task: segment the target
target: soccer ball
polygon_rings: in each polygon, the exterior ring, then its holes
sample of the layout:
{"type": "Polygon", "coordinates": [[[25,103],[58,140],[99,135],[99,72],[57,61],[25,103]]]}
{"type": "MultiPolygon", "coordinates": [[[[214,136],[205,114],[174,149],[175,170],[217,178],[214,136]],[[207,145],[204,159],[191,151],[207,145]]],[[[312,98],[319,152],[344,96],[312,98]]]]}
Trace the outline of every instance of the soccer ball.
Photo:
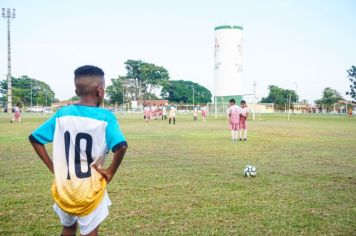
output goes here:
{"type": "Polygon", "coordinates": [[[244,176],[247,177],[255,177],[257,173],[256,169],[255,167],[251,165],[247,165],[244,169],[244,176]]]}

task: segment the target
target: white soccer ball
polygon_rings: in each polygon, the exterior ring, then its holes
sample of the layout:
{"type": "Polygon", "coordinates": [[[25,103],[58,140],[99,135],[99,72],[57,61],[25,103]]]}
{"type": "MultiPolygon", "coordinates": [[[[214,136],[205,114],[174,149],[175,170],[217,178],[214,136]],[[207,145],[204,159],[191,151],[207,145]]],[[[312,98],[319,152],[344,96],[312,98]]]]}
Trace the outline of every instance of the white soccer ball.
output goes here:
{"type": "Polygon", "coordinates": [[[255,167],[251,165],[247,165],[244,169],[244,176],[247,177],[255,177],[257,173],[256,169],[255,167]]]}

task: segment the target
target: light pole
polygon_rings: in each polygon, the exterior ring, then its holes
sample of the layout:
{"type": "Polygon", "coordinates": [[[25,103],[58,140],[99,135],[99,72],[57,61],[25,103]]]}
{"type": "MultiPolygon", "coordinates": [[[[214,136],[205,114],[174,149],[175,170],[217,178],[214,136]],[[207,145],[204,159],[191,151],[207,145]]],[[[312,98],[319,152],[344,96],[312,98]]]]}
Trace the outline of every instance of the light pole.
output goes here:
{"type": "Polygon", "coordinates": [[[8,42],[8,66],[7,75],[8,89],[7,93],[8,97],[7,106],[8,113],[12,113],[12,94],[11,75],[11,55],[10,36],[10,21],[15,18],[15,9],[12,9],[12,13],[10,8],[7,8],[5,12],[5,8],[2,8],[2,17],[6,19],[7,20],[7,24],[8,38],[7,36],[8,42]]]}

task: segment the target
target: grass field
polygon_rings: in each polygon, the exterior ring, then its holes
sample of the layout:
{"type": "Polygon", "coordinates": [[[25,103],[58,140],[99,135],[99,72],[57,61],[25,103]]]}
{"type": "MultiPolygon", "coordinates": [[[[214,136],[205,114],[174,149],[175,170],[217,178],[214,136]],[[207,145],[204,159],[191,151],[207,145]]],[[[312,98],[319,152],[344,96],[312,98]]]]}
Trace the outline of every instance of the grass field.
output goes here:
{"type": "MultiPolygon", "coordinates": [[[[168,125],[168,122],[159,120],[145,123],[141,116],[129,115],[118,115],[118,119],[129,143],[129,148],[123,163],[113,181],[108,187],[109,195],[113,203],[109,216],[101,226],[100,231],[102,235],[242,235],[356,235],[356,118],[349,119],[341,116],[293,116],[290,122],[284,116],[264,116],[263,120],[249,121],[249,138],[247,143],[231,143],[226,120],[209,118],[208,123],[194,122],[190,116],[178,116],[177,125],[168,125]],[[244,178],[241,173],[246,164],[254,164],[257,169],[257,178],[244,178]]],[[[24,116],[22,124],[10,124],[8,115],[0,114],[0,235],[59,235],[61,228],[59,221],[53,211],[50,190],[53,177],[34,153],[27,138],[31,131],[48,117],[41,115],[24,116]]]]}

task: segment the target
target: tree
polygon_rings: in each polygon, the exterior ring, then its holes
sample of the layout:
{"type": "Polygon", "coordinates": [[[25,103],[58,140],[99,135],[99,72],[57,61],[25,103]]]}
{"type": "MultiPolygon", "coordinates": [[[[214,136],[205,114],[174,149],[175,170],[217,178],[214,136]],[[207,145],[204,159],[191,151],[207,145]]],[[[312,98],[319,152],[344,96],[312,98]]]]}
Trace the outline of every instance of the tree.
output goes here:
{"type": "Polygon", "coordinates": [[[332,106],[340,100],[342,100],[343,99],[339,92],[329,87],[326,87],[322,92],[322,98],[318,100],[317,100],[314,102],[320,106],[324,106],[326,108],[327,112],[330,112],[332,110],[332,106]]]}
{"type": "Polygon", "coordinates": [[[346,92],[346,95],[350,95],[352,99],[356,101],[356,66],[352,66],[348,71],[347,69],[348,77],[349,81],[351,82],[350,87],[350,91],[346,92]]]}
{"type": "Polygon", "coordinates": [[[148,97],[150,96],[145,94],[153,94],[155,90],[169,80],[169,74],[167,70],[163,67],[153,64],[144,62],[140,60],[127,60],[125,63],[127,71],[127,75],[121,78],[124,82],[124,88],[125,86],[129,101],[130,100],[138,100],[142,97],[148,97]]]}
{"type": "MultiPolygon", "coordinates": [[[[21,103],[27,105],[27,106],[31,104],[31,93],[32,95],[32,105],[42,105],[44,106],[49,105],[55,100],[55,94],[48,84],[44,82],[31,78],[28,76],[24,75],[18,78],[12,77],[12,98],[13,104],[21,103]],[[32,88],[32,94],[31,91],[31,86],[32,88]]],[[[0,92],[3,96],[2,97],[2,101],[7,104],[7,80],[2,80],[0,83],[0,92]]]]}
{"type": "Polygon", "coordinates": [[[194,103],[197,104],[205,104],[212,101],[211,100],[212,95],[211,93],[208,89],[198,84],[191,81],[188,81],[179,80],[175,81],[171,81],[164,83],[162,87],[161,94],[162,98],[168,99],[171,102],[176,102],[193,103],[193,89],[194,91],[194,103]]]}
{"type": "Polygon", "coordinates": [[[124,81],[126,80],[125,76],[120,76],[116,79],[111,79],[112,84],[108,86],[107,85],[106,91],[107,95],[109,98],[110,103],[115,103],[122,104],[123,102],[123,93],[125,89],[124,86],[124,81]]]}
{"type": "Polygon", "coordinates": [[[263,97],[261,100],[262,103],[274,103],[275,108],[278,110],[284,110],[286,106],[289,102],[289,98],[291,98],[291,107],[293,110],[293,101],[297,101],[298,100],[298,96],[294,90],[290,90],[281,88],[275,85],[270,85],[269,88],[269,94],[267,97],[263,97]]]}

